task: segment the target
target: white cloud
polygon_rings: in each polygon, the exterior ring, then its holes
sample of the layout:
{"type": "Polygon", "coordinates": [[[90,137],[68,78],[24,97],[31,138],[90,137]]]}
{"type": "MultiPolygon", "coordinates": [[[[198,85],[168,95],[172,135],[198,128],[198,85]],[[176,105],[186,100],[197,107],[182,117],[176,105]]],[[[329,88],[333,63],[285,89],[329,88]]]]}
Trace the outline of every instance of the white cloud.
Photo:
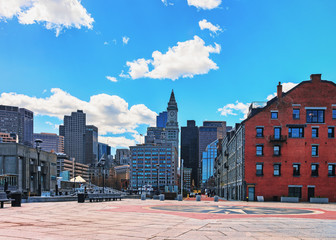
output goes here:
{"type": "Polygon", "coordinates": [[[201,30],[207,29],[212,32],[216,34],[218,33],[216,32],[222,32],[222,30],[219,25],[214,25],[210,22],[209,22],[205,19],[201,20],[203,21],[199,21],[199,26],[201,30]]]}
{"type": "Polygon", "coordinates": [[[126,64],[129,68],[129,75],[134,79],[140,78],[145,76],[149,73],[149,69],[148,65],[151,61],[150,60],[146,60],[142,58],[137,60],[136,60],[132,62],[127,62],[126,64]]]}
{"type": "Polygon", "coordinates": [[[237,101],[233,104],[228,104],[223,107],[224,108],[219,108],[218,110],[222,116],[235,115],[243,113],[244,114],[244,118],[246,118],[248,112],[249,106],[251,104],[247,103],[242,103],[238,101],[237,101]]]}
{"type": "Polygon", "coordinates": [[[51,126],[55,129],[59,129],[59,124],[55,124],[48,121],[45,122],[45,123],[50,126],[51,126]]]}
{"type": "Polygon", "coordinates": [[[21,9],[28,7],[32,5],[32,0],[0,0],[0,20],[3,19],[3,20],[10,19],[13,17],[18,15],[21,11],[21,9]]]}
{"type": "MultiPolygon", "coordinates": [[[[296,83],[289,82],[287,83],[282,83],[283,92],[286,92],[290,90],[296,86],[298,84],[296,83]]],[[[276,97],[277,93],[275,91],[275,93],[268,95],[267,98],[268,101],[275,97],[276,97]]]]}
{"type": "Polygon", "coordinates": [[[130,78],[130,75],[124,73],[123,69],[122,71],[119,75],[119,77],[126,78],[130,78]]]}
{"type": "Polygon", "coordinates": [[[105,45],[109,45],[109,42],[105,41],[104,44],[105,45]]]}
{"type": "Polygon", "coordinates": [[[58,88],[52,88],[50,97],[42,98],[31,97],[26,95],[14,93],[2,93],[0,96],[0,103],[7,105],[11,105],[23,107],[33,111],[36,115],[44,115],[58,118],[58,119],[63,120],[64,115],[69,115],[78,109],[83,110],[86,114],[87,120],[87,124],[92,124],[98,127],[100,135],[105,135],[109,133],[114,134],[132,133],[133,134],[137,133],[135,129],[141,124],[154,125],[157,114],[149,109],[143,104],[134,105],[130,107],[124,99],[116,95],[100,94],[91,96],[89,101],[83,101],[58,88]]]}
{"type": "Polygon", "coordinates": [[[125,35],[122,39],[124,45],[127,45],[130,39],[130,38],[126,36],[125,35]]]}
{"type": "Polygon", "coordinates": [[[105,77],[112,82],[117,82],[118,81],[115,77],[107,76],[105,77]]]}
{"type": "MultiPolygon", "coordinates": [[[[233,104],[234,103],[226,104],[223,108],[219,108],[218,110],[222,116],[244,114],[244,116],[241,120],[245,119],[247,116],[248,111],[250,104],[251,103],[242,103],[238,101],[237,101],[233,104]]],[[[296,83],[289,82],[287,83],[282,83],[283,88],[283,92],[287,92],[297,85],[296,83]]],[[[274,94],[268,95],[266,99],[269,101],[270,100],[276,96],[276,93],[272,93],[274,94]]]]}
{"type": "Polygon", "coordinates": [[[154,51],[152,54],[152,60],[147,60],[143,58],[126,63],[129,68],[129,74],[133,80],[134,79],[145,77],[156,79],[162,79],[166,78],[175,80],[181,77],[189,77],[191,78],[195,75],[204,74],[208,73],[211,69],[216,70],[219,68],[209,57],[210,53],[220,53],[221,49],[220,45],[215,43],[215,46],[206,46],[204,41],[196,35],[193,40],[182,42],[178,42],[177,45],[171,48],[164,54],[158,51],[154,51]],[[150,66],[154,68],[150,72],[149,68],[150,66]]]}
{"type": "Polygon", "coordinates": [[[122,147],[127,148],[130,146],[133,146],[137,144],[138,142],[138,141],[126,138],[127,137],[115,137],[99,136],[97,141],[107,144],[113,148],[118,148],[122,147]]]}
{"type": "Polygon", "coordinates": [[[0,19],[6,20],[16,16],[21,24],[27,24],[44,23],[47,29],[54,29],[56,32],[57,37],[63,28],[75,28],[79,29],[82,27],[86,27],[92,30],[92,24],[94,20],[81,4],[81,0],[0,0],[0,19]]]}
{"type": "Polygon", "coordinates": [[[171,2],[170,2],[167,0],[161,0],[164,5],[166,6],[171,5],[171,6],[175,4],[171,2]]]}
{"type": "Polygon", "coordinates": [[[187,0],[189,6],[194,6],[199,9],[210,10],[216,8],[221,4],[222,0],[187,0]]]}

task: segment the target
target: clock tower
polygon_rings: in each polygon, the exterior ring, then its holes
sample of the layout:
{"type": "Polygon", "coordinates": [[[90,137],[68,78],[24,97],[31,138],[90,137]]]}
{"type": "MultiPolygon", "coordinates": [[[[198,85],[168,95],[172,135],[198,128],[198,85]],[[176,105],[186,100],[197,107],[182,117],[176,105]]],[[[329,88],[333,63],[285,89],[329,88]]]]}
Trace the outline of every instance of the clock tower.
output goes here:
{"type": "Polygon", "coordinates": [[[175,158],[175,162],[176,164],[178,160],[179,138],[179,130],[177,114],[178,114],[178,109],[177,104],[175,98],[174,91],[172,90],[169,102],[168,101],[167,114],[166,133],[166,140],[168,143],[172,143],[173,148],[175,148],[175,154],[176,152],[175,158]]]}

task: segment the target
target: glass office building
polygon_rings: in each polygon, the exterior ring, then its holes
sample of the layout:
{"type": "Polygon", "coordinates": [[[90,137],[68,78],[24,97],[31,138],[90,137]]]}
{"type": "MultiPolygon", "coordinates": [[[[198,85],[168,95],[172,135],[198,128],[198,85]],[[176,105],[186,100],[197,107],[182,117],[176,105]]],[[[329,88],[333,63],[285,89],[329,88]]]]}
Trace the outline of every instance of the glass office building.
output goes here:
{"type": "Polygon", "coordinates": [[[218,140],[215,140],[215,141],[211,143],[206,147],[206,151],[203,152],[202,157],[202,183],[205,183],[209,178],[213,176],[214,172],[214,161],[217,156],[217,146],[218,140]]]}

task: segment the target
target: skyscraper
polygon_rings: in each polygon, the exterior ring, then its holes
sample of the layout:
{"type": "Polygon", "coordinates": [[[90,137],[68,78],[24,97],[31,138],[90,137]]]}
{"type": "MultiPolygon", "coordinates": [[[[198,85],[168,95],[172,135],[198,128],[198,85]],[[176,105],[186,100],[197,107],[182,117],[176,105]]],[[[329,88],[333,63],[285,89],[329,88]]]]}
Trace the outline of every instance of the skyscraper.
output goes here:
{"type": "Polygon", "coordinates": [[[34,116],[33,112],[24,108],[19,108],[14,106],[10,106],[0,105],[0,132],[16,134],[18,137],[19,143],[24,144],[28,146],[33,146],[33,120],[34,116]]]}
{"type": "Polygon", "coordinates": [[[159,113],[159,114],[156,118],[156,126],[160,128],[164,128],[166,127],[167,119],[167,111],[166,111],[159,113]]]}
{"type": "Polygon", "coordinates": [[[181,157],[184,161],[184,167],[192,169],[191,170],[191,178],[190,183],[193,184],[198,185],[198,178],[199,156],[199,142],[198,144],[199,138],[199,130],[197,126],[196,125],[194,120],[188,120],[187,123],[187,127],[181,127],[181,157]]]}
{"type": "Polygon", "coordinates": [[[94,164],[98,162],[98,129],[96,126],[92,125],[86,125],[85,136],[85,161],[84,163],[89,165],[93,163],[94,164]]]}
{"type": "Polygon", "coordinates": [[[72,112],[70,116],[64,116],[64,125],[61,125],[59,131],[60,135],[64,136],[64,148],[65,152],[70,158],[74,157],[77,162],[81,163],[85,163],[85,144],[86,122],[86,114],[81,110],[77,110],[77,112],[72,112]]]}

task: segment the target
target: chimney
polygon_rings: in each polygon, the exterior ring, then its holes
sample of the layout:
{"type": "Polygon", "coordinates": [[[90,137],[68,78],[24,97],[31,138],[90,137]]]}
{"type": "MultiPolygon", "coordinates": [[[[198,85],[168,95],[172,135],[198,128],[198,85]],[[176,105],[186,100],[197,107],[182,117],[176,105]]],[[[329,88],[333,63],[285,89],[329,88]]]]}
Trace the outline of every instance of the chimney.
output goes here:
{"type": "Polygon", "coordinates": [[[310,76],[310,80],[314,83],[315,82],[320,82],[321,80],[321,74],[311,74],[310,76]]]}
{"type": "Polygon", "coordinates": [[[282,86],[280,81],[279,84],[277,86],[277,96],[279,100],[282,96],[282,86]]]}

